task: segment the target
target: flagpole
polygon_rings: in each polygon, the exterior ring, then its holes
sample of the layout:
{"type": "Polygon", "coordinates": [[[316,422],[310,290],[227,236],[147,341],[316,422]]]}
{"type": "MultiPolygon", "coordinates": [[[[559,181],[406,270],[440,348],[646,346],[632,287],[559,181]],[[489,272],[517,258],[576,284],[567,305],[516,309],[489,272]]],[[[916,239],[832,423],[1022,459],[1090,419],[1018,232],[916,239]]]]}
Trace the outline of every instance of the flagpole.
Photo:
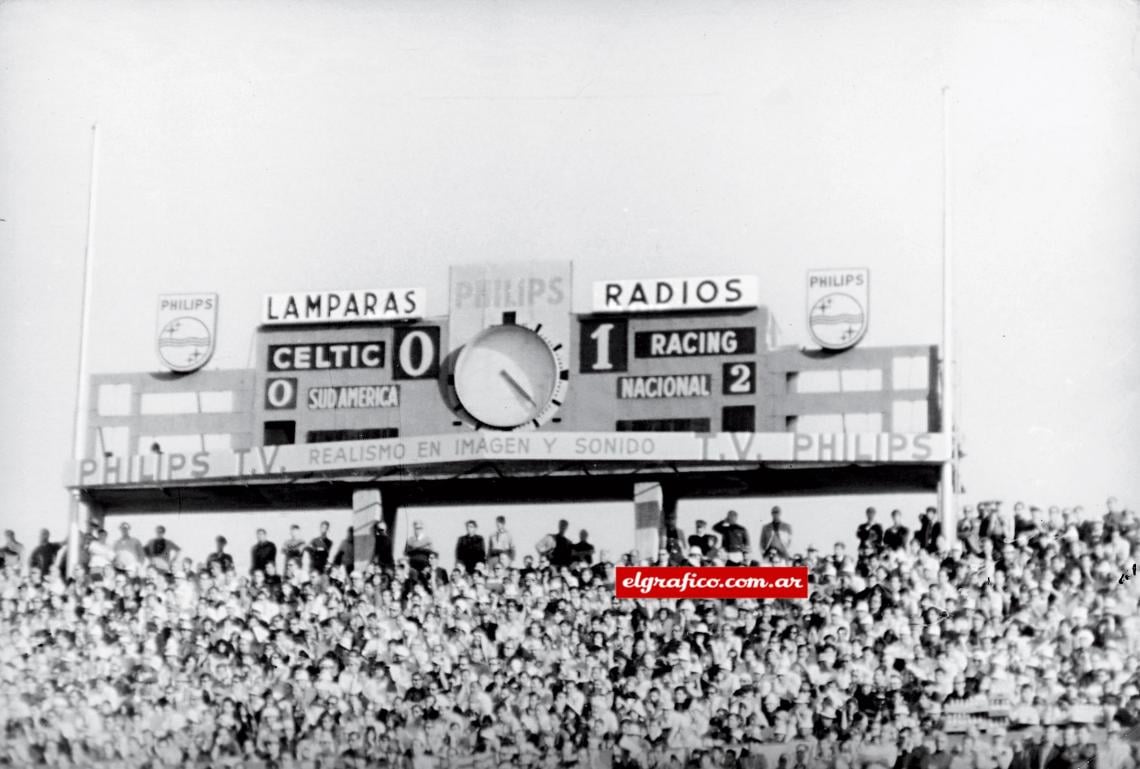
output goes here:
{"type": "Polygon", "coordinates": [[[941,365],[939,369],[941,377],[942,417],[941,431],[947,436],[949,444],[949,457],[942,463],[939,489],[942,529],[943,533],[956,531],[957,442],[954,377],[953,318],[952,290],[953,284],[952,235],[951,119],[950,87],[944,86],[942,90],[943,136],[943,211],[942,234],[942,328],[941,365]]]}
{"type": "MultiPolygon", "coordinates": [[[[93,259],[94,253],[93,240],[95,216],[95,206],[98,176],[98,123],[91,125],[91,137],[88,208],[83,274],[83,292],[80,310],[81,322],[76,389],[74,429],[73,438],[73,457],[77,464],[84,458],[91,402],[87,378],[87,358],[89,338],[93,259]]],[[[79,573],[80,543],[82,532],[86,529],[90,511],[88,503],[80,489],[72,489],[67,547],[68,568],[71,575],[79,573]]]]}

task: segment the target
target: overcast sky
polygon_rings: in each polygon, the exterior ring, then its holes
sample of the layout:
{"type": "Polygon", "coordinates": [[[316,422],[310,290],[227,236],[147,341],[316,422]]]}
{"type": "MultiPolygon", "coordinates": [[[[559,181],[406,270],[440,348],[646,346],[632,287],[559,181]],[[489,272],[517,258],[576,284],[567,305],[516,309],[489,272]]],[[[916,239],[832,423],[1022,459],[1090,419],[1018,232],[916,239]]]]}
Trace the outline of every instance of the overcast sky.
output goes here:
{"type": "MultiPolygon", "coordinates": [[[[101,125],[88,371],[156,370],[154,306],[159,292],[216,291],[221,297],[219,340],[211,368],[249,368],[261,296],[275,290],[426,286],[430,314],[444,314],[450,264],[533,259],[573,260],[576,311],[588,311],[591,281],[604,278],[742,273],[759,275],[761,299],[780,321],[783,343],[805,344],[804,270],[858,265],[872,270],[871,326],[863,345],[939,342],[941,289],[943,85],[952,91],[954,288],[968,496],[1100,507],[1110,493],[1140,503],[1140,364],[1137,350],[1140,226],[1140,5],[1130,1],[941,3],[855,2],[309,2],[81,2],[13,0],[0,4],[0,415],[6,445],[0,469],[0,521],[29,543],[41,525],[62,533],[67,507],[62,468],[71,454],[91,123],[101,125]]],[[[846,532],[850,506],[803,507],[800,527],[824,517],[846,532]]]]}

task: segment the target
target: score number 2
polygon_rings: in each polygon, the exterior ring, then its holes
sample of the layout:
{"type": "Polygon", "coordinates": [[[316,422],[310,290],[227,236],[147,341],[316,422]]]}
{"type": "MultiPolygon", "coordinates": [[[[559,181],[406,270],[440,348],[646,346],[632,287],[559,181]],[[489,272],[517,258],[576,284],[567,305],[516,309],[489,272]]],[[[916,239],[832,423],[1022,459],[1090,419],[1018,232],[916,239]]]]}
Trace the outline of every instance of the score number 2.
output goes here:
{"type": "Polygon", "coordinates": [[[729,395],[748,394],[754,394],[756,390],[755,378],[755,362],[733,362],[724,364],[723,369],[723,394],[729,395]]]}

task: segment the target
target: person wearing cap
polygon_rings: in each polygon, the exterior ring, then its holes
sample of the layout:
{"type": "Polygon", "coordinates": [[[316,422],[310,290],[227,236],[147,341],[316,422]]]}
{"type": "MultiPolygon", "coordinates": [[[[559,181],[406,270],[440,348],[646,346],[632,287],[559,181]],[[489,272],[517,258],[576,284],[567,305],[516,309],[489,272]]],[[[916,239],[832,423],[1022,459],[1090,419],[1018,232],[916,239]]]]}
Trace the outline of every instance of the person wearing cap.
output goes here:
{"type": "Polygon", "coordinates": [[[716,551],[717,540],[716,536],[706,531],[707,524],[704,520],[698,519],[695,523],[695,532],[687,538],[690,550],[694,547],[698,547],[701,551],[702,558],[710,557],[716,551]]]}
{"type": "Polygon", "coordinates": [[[762,527],[760,535],[760,553],[766,555],[772,553],[779,558],[786,560],[791,558],[791,547],[792,527],[781,519],[781,509],[778,505],[771,508],[771,521],[762,527]]]}
{"type": "Polygon", "coordinates": [[[721,549],[725,553],[727,562],[740,564],[748,552],[750,543],[747,529],[738,523],[738,513],[734,510],[729,510],[724,519],[714,524],[712,528],[721,538],[721,549]]]}
{"type": "Polygon", "coordinates": [[[130,525],[124,521],[120,526],[120,538],[114,543],[115,561],[116,568],[127,573],[134,574],[141,566],[144,561],[145,553],[141,542],[130,535],[130,525]]]}

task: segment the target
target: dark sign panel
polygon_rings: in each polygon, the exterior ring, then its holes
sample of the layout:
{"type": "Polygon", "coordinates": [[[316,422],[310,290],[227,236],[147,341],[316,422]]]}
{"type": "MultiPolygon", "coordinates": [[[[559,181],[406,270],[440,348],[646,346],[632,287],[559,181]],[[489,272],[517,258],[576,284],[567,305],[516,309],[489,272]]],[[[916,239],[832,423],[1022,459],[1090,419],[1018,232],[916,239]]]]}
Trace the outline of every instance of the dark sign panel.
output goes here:
{"type": "Polygon", "coordinates": [[[627,371],[628,347],[628,322],[624,319],[615,319],[602,321],[582,321],[579,349],[581,373],[621,373],[627,371]]]}
{"type": "Polygon", "coordinates": [[[344,369],[377,369],[385,367],[385,345],[383,341],[358,342],[274,345],[269,347],[268,366],[270,371],[323,370],[344,369]]]}
{"type": "Polygon", "coordinates": [[[435,378],[439,376],[440,356],[440,326],[424,326],[422,327],[399,327],[395,329],[394,342],[393,379],[402,380],[435,378]]]}
{"type": "Polygon", "coordinates": [[[754,327],[732,327],[717,329],[668,330],[636,332],[634,342],[635,356],[639,358],[663,358],[754,354],[756,331],[754,327]]]}

